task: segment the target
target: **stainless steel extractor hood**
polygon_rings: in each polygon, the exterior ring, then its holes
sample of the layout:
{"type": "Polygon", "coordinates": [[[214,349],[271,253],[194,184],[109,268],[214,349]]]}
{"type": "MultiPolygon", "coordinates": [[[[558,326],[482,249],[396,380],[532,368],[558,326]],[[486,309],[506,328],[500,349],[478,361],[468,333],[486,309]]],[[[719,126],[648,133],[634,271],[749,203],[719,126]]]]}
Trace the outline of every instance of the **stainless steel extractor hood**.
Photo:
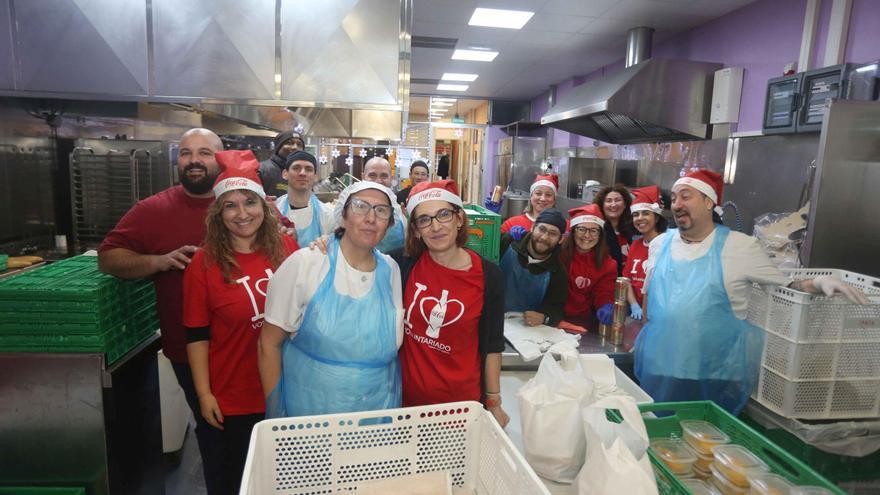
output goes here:
{"type": "Polygon", "coordinates": [[[578,86],[566,95],[558,97],[556,104],[541,118],[541,124],[614,144],[622,144],[679,140],[704,139],[709,137],[709,112],[714,71],[722,68],[722,64],[679,60],[643,59],[650,54],[650,28],[636,28],[628,33],[627,59],[628,67],[616,74],[578,86]]]}

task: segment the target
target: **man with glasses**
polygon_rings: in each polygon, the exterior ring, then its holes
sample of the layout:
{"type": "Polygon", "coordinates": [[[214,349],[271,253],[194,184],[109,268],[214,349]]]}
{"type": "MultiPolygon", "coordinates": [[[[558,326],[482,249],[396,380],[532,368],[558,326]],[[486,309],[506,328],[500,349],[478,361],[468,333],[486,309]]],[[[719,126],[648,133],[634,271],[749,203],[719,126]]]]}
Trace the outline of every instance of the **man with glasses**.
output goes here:
{"type": "Polygon", "coordinates": [[[287,168],[287,159],[288,155],[295,151],[302,150],[305,148],[303,139],[300,134],[292,131],[285,131],[278,134],[273,141],[273,155],[267,160],[260,163],[259,176],[263,185],[264,191],[268,196],[278,197],[288,192],[288,181],[282,174],[287,168]]]}
{"type": "Polygon", "coordinates": [[[559,245],[566,227],[566,221],[558,210],[550,208],[545,210],[538,216],[529,233],[519,240],[515,240],[508,234],[502,234],[501,259],[500,266],[505,275],[505,311],[522,311],[526,326],[534,326],[542,324],[555,325],[563,319],[563,310],[568,294],[568,274],[559,257],[559,245]]]}
{"type": "Polygon", "coordinates": [[[326,203],[321,202],[311,190],[317,178],[317,161],[314,156],[307,152],[298,150],[287,155],[287,167],[282,173],[282,177],[287,181],[288,192],[277,199],[275,205],[281,213],[292,222],[295,228],[298,243],[303,246],[307,245],[318,237],[332,233],[337,226],[333,214],[333,207],[326,203]]]}
{"type": "MultiPolygon", "coordinates": [[[[407,227],[407,220],[398,204],[394,203],[394,223],[388,230],[385,236],[377,247],[379,251],[386,254],[397,249],[403,248],[406,229],[407,227]]],[[[363,169],[362,180],[372,182],[376,182],[390,189],[392,184],[392,172],[390,163],[383,157],[376,156],[367,161],[363,169]]]]}

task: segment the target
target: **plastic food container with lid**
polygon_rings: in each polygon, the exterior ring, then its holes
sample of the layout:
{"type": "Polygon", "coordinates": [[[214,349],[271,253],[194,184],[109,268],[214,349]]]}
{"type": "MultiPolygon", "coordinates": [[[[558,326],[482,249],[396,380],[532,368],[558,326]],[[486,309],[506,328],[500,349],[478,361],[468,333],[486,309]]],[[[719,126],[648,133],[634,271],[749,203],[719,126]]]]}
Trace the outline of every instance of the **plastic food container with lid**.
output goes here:
{"type": "Polygon", "coordinates": [[[753,474],[748,476],[748,480],[750,484],[751,495],[790,495],[790,490],[794,487],[788,480],[776,474],[770,473],[761,473],[759,474],[753,474]]]}
{"type": "Polygon", "coordinates": [[[729,481],[738,486],[745,488],[749,488],[749,482],[748,475],[760,472],[769,472],[769,467],[766,463],[744,447],[737,445],[730,444],[717,446],[713,448],[715,460],[712,466],[725,476],[729,481]]]}
{"type": "Polygon", "coordinates": [[[698,452],[705,455],[712,455],[712,448],[718,445],[726,444],[730,442],[729,436],[710,423],[702,420],[686,420],[680,422],[684,435],[685,441],[698,452]]]}
{"type": "Polygon", "coordinates": [[[675,475],[683,475],[692,474],[692,467],[697,460],[692,450],[687,447],[685,443],[678,439],[657,439],[650,442],[650,446],[652,450],[669,468],[675,475]]]}
{"type": "Polygon", "coordinates": [[[710,467],[710,469],[713,474],[712,481],[717,489],[724,495],[744,495],[749,494],[749,488],[736,485],[726,478],[726,476],[719,471],[715,462],[710,467]]]}
{"type": "Polygon", "coordinates": [[[711,479],[713,476],[711,470],[707,467],[706,471],[701,469],[695,464],[693,469],[694,477],[697,479],[706,481],[711,479]]]}
{"type": "Polygon", "coordinates": [[[714,460],[714,455],[710,454],[708,456],[694,450],[688,443],[688,447],[695,456],[696,460],[694,464],[694,469],[698,469],[704,472],[709,472],[709,466],[714,460]]]}
{"type": "Polygon", "coordinates": [[[721,492],[718,491],[715,486],[700,480],[694,479],[690,479],[686,480],[682,480],[682,484],[694,495],[721,495],[721,492]]]}

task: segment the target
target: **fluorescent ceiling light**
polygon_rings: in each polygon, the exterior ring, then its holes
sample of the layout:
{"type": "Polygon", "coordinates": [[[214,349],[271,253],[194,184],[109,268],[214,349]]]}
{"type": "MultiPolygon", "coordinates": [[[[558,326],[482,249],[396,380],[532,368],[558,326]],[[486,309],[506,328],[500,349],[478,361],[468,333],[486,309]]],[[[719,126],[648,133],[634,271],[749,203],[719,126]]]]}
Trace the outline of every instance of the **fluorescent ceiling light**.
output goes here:
{"type": "Polygon", "coordinates": [[[444,73],[440,80],[448,81],[452,81],[473,82],[478,78],[478,74],[453,73],[444,73]]]}
{"type": "Polygon", "coordinates": [[[456,98],[436,97],[432,97],[431,100],[435,103],[453,103],[457,101],[457,99],[456,98]]]}
{"type": "Polygon", "coordinates": [[[503,28],[516,29],[521,29],[531,18],[535,12],[481,8],[476,8],[468,23],[470,26],[479,26],[503,28]]]}
{"type": "Polygon", "coordinates": [[[455,49],[451,58],[454,60],[462,60],[475,61],[492,62],[500,52],[495,51],[471,50],[465,49],[455,49]]]}
{"type": "Polygon", "coordinates": [[[445,84],[441,83],[435,88],[439,91],[466,91],[469,87],[468,85],[450,84],[445,84]]]}
{"type": "Polygon", "coordinates": [[[433,107],[450,107],[454,105],[454,104],[450,102],[435,101],[431,103],[432,108],[433,107]]]}

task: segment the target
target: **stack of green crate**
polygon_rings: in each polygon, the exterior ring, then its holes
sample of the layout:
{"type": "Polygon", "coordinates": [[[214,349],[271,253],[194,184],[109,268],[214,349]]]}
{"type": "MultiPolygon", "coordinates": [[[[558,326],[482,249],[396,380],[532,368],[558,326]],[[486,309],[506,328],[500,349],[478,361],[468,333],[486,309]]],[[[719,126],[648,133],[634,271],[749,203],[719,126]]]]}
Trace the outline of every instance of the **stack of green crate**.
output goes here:
{"type": "Polygon", "coordinates": [[[501,216],[485,208],[475,205],[466,205],[464,209],[466,213],[468,225],[468,240],[465,246],[489,260],[497,263],[499,261],[501,216]]]}
{"type": "Polygon", "coordinates": [[[112,363],[151,335],[158,327],[153,282],[144,280],[126,281],[98,272],[97,258],[92,256],[77,256],[0,281],[0,351],[13,352],[101,352],[106,354],[107,363],[112,363]]]}

